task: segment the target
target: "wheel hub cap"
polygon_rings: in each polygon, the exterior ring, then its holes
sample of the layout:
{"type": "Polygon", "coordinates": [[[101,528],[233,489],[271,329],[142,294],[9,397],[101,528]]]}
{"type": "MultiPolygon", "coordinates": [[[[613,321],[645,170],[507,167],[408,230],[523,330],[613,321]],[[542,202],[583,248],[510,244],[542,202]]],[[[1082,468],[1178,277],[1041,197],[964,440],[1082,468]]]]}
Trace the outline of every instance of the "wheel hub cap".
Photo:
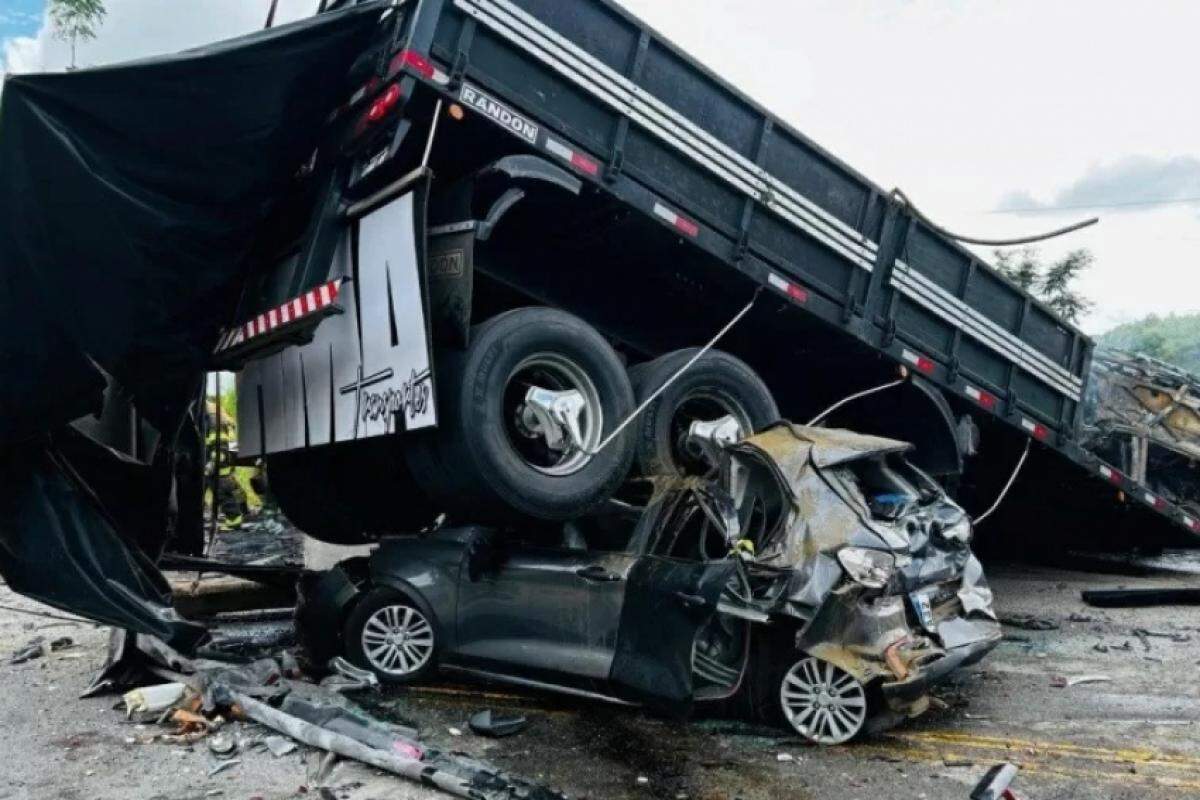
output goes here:
{"type": "Polygon", "coordinates": [[[861,683],[851,675],[831,664],[812,657],[807,657],[797,662],[786,674],[780,688],[780,700],[786,718],[796,731],[809,740],[823,744],[839,744],[849,740],[862,730],[868,717],[865,691],[861,683]]]}
{"type": "Polygon", "coordinates": [[[433,654],[434,640],[432,627],[420,611],[407,606],[395,605],[379,609],[365,622],[362,634],[362,649],[372,667],[384,673],[399,676],[415,673],[427,664],[433,654]]]}

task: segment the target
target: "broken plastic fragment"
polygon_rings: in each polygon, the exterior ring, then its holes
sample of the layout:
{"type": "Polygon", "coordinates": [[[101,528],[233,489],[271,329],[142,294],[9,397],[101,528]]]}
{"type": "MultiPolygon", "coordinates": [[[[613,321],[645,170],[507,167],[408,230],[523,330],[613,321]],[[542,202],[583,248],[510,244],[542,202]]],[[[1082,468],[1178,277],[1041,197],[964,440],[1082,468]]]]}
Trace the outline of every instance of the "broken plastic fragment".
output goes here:
{"type": "Polygon", "coordinates": [[[488,708],[477,713],[470,718],[469,725],[472,731],[478,735],[499,738],[510,736],[519,733],[528,726],[528,720],[525,716],[496,714],[488,708]]]}
{"type": "Polygon", "coordinates": [[[135,713],[142,712],[154,713],[164,711],[180,702],[186,694],[187,688],[183,683],[170,683],[145,687],[127,692],[123,697],[128,718],[135,713]]]}

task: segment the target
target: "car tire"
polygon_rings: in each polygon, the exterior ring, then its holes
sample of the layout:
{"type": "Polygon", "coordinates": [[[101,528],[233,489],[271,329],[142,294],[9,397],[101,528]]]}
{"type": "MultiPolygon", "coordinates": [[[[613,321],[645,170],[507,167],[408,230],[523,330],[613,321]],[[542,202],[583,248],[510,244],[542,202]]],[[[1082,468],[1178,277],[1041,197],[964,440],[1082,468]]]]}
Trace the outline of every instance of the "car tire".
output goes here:
{"type": "Polygon", "coordinates": [[[432,524],[438,513],[409,471],[400,450],[401,444],[394,436],[361,442],[269,457],[266,462],[268,487],[284,513],[295,526],[314,539],[336,545],[356,545],[370,543],[378,534],[416,532],[432,524]]]}
{"type": "Polygon", "coordinates": [[[586,403],[579,422],[587,450],[599,445],[634,410],[633,395],[624,367],[608,342],[591,326],[568,313],[535,306],[506,312],[474,328],[467,350],[444,350],[436,355],[439,430],[415,435],[407,452],[410,469],[431,496],[453,515],[473,514],[477,519],[518,515],[547,520],[562,520],[582,515],[602,505],[626,479],[633,460],[632,432],[626,430],[597,455],[587,456],[576,449],[554,450],[534,428],[523,401],[530,385],[558,391],[577,391],[586,403]]]}
{"type": "Polygon", "coordinates": [[[343,631],[343,644],[346,658],[358,667],[372,671],[383,683],[395,685],[416,683],[436,672],[441,639],[441,635],[436,619],[426,603],[419,601],[416,597],[389,587],[377,587],[366,593],[347,617],[343,631]]]}
{"type": "MultiPolygon", "coordinates": [[[[770,390],[753,369],[736,357],[717,349],[705,354],[648,406],[637,423],[635,448],[638,469],[644,476],[696,474],[710,471],[699,454],[689,452],[683,440],[692,421],[718,419],[729,414],[737,418],[745,436],[758,431],[779,420],[779,411],[770,390]]],[[[630,378],[639,407],[697,354],[698,348],[673,352],[630,369],[630,378]]]]}

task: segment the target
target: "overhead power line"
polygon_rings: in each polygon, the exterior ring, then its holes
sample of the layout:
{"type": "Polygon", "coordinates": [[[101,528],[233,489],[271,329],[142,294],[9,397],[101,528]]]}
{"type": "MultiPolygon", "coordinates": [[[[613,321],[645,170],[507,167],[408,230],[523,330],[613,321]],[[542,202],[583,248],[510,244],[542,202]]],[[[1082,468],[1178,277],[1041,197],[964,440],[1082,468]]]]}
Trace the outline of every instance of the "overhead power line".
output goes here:
{"type": "Polygon", "coordinates": [[[986,213],[993,214],[1034,213],[1044,212],[1073,211],[1135,207],[1144,207],[1166,205],[1175,205],[1200,203],[1200,196],[1193,197],[1122,202],[1051,206],[1035,206],[1020,208],[997,208],[986,213]]]}

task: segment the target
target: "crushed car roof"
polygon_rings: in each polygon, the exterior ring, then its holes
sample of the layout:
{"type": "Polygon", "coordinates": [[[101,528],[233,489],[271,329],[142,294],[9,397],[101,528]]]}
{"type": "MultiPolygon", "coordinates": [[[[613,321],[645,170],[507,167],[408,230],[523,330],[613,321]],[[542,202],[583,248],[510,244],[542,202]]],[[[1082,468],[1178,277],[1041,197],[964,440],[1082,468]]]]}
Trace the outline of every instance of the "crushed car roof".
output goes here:
{"type": "Polygon", "coordinates": [[[829,468],[869,457],[910,451],[914,446],[902,441],[857,433],[849,430],[802,426],[784,422],[745,440],[745,443],[769,455],[782,465],[793,462],[798,466],[809,460],[819,468],[829,468]]]}

